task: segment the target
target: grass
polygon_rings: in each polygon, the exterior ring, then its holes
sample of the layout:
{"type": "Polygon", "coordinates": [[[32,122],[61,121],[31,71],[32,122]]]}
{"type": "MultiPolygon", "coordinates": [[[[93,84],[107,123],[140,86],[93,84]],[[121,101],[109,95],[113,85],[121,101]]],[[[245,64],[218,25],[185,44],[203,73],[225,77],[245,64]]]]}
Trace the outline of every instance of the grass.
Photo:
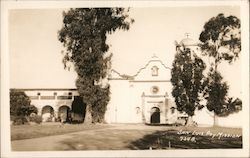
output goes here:
{"type": "Polygon", "coordinates": [[[145,134],[143,138],[133,141],[129,146],[130,149],[141,149],[139,150],[148,149],[204,149],[213,149],[238,148],[242,148],[242,128],[236,128],[214,127],[179,127],[177,128],[170,129],[166,131],[157,131],[151,134],[146,135],[145,134]]]}
{"type": "Polygon", "coordinates": [[[157,128],[153,127],[150,129],[145,130],[129,129],[108,129],[96,132],[91,133],[87,133],[83,135],[76,135],[75,137],[62,141],[63,146],[68,146],[62,150],[137,150],[160,149],[213,149],[236,148],[242,148],[242,132],[240,128],[209,127],[163,127],[157,128]],[[204,133],[208,131],[214,134],[220,133],[232,135],[238,135],[241,136],[237,138],[233,138],[221,137],[220,139],[217,137],[208,136],[204,133]],[[184,136],[187,137],[195,137],[195,142],[184,140],[179,139],[184,136]],[[180,134],[180,131],[190,131],[190,134],[180,134]],[[197,135],[199,131],[199,135],[193,136],[192,134],[195,130],[197,135]],[[203,131],[204,135],[200,135],[203,131]]]}
{"type": "Polygon", "coordinates": [[[158,126],[134,125],[106,125],[108,124],[86,125],[82,124],[78,125],[60,125],[56,124],[52,125],[46,124],[44,125],[31,125],[11,126],[11,140],[17,140],[41,137],[75,132],[80,131],[86,131],[84,132],[71,134],[71,136],[63,138],[58,142],[62,145],[56,145],[55,150],[137,150],[160,149],[213,149],[236,148],[242,148],[242,128],[210,127],[184,127],[158,126]],[[218,133],[224,134],[224,136],[218,137],[218,133]],[[215,136],[208,135],[207,132],[215,136]],[[236,136],[237,134],[238,136],[233,138],[232,136],[236,136]]]}
{"type": "Polygon", "coordinates": [[[152,133],[151,131],[147,130],[143,131],[141,130],[137,130],[133,129],[133,130],[129,129],[125,130],[119,129],[104,129],[106,130],[96,131],[92,133],[86,133],[82,135],[76,135],[71,138],[64,139],[61,143],[62,144],[59,148],[58,146],[58,150],[129,150],[130,148],[128,147],[131,141],[136,140],[140,138],[144,135],[152,133]]]}
{"type": "Polygon", "coordinates": [[[18,126],[11,125],[11,140],[20,140],[24,139],[37,138],[47,136],[57,135],[75,132],[81,131],[88,130],[103,128],[107,128],[109,126],[107,125],[102,125],[100,124],[96,125],[92,125],[74,124],[63,124],[65,125],[57,124],[42,124],[40,125],[16,125],[18,126]]]}

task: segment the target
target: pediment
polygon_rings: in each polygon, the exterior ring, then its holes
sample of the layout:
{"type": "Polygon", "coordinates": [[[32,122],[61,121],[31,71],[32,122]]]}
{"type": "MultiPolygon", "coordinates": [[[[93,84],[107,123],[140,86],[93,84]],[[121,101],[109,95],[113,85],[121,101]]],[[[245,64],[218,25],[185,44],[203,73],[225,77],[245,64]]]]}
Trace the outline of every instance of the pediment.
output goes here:
{"type": "Polygon", "coordinates": [[[171,74],[171,69],[169,67],[165,66],[161,60],[157,59],[152,59],[143,67],[139,69],[137,73],[133,76],[134,78],[134,80],[170,80],[171,74]]]}
{"type": "Polygon", "coordinates": [[[153,56],[146,64],[145,66],[140,68],[135,75],[130,75],[122,74],[117,71],[113,69],[111,71],[109,77],[109,79],[118,80],[126,80],[141,81],[139,80],[146,81],[154,81],[158,80],[165,81],[170,81],[171,75],[171,69],[165,65],[162,61],[157,58],[159,57],[153,56]]]}

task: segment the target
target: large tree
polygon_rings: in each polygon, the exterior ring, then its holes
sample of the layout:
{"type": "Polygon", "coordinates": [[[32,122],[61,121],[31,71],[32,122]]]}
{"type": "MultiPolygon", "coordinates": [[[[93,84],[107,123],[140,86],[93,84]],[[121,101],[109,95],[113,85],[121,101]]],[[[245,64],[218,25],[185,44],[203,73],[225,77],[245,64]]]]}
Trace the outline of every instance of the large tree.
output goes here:
{"type": "Polygon", "coordinates": [[[201,48],[203,55],[208,56],[211,62],[210,65],[210,70],[208,74],[207,81],[207,87],[205,95],[207,100],[207,109],[214,112],[214,125],[218,125],[218,120],[217,116],[226,116],[233,112],[237,111],[241,109],[241,102],[238,98],[234,100],[227,95],[229,86],[223,80],[223,78],[219,72],[218,67],[221,62],[225,61],[231,63],[240,57],[239,56],[241,49],[241,42],[240,21],[237,17],[231,16],[225,17],[222,13],[217,16],[212,18],[207,22],[205,24],[203,30],[200,35],[201,48]]]}
{"type": "Polygon", "coordinates": [[[171,82],[173,86],[172,95],[175,99],[175,102],[177,106],[177,110],[180,111],[184,112],[189,116],[186,125],[192,125],[192,116],[193,116],[196,109],[200,109],[204,107],[201,104],[202,95],[204,88],[203,83],[203,79],[204,77],[203,72],[206,68],[205,64],[201,58],[200,58],[195,54],[191,53],[190,49],[183,49],[178,48],[175,57],[172,67],[171,73],[172,77],[171,78],[171,82]]]}
{"type": "Polygon", "coordinates": [[[59,32],[59,40],[66,48],[63,61],[65,68],[69,67],[68,63],[72,63],[77,74],[76,86],[81,97],[86,104],[86,108],[85,123],[99,122],[103,122],[107,104],[109,100],[109,84],[104,84],[103,80],[106,78],[112,54],[107,54],[109,46],[106,42],[108,34],[114,33],[117,29],[128,30],[131,24],[134,20],[129,18],[128,14],[129,10],[124,8],[75,8],[63,13],[63,26],[59,32]]]}

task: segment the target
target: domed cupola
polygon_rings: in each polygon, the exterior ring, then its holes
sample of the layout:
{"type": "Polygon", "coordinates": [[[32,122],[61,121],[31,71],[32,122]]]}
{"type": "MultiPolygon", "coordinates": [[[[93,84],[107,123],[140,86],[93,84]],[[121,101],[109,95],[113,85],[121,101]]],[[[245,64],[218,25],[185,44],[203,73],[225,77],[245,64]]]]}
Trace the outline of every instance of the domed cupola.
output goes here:
{"type": "Polygon", "coordinates": [[[186,37],[188,38],[186,38],[182,40],[181,39],[180,45],[183,46],[184,44],[185,47],[192,46],[197,46],[198,45],[193,39],[186,37]]]}
{"type": "Polygon", "coordinates": [[[177,48],[181,49],[182,50],[188,49],[192,52],[190,53],[198,53],[199,51],[199,49],[198,42],[197,42],[194,40],[190,38],[189,39],[189,35],[188,33],[184,35],[186,35],[186,38],[182,39],[177,46],[177,48]]]}
{"type": "Polygon", "coordinates": [[[199,44],[193,40],[194,39],[189,38],[189,34],[188,33],[184,34],[186,35],[186,38],[182,39],[179,44],[181,46],[189,47],[190,46],[196,46],[199,44]]]}

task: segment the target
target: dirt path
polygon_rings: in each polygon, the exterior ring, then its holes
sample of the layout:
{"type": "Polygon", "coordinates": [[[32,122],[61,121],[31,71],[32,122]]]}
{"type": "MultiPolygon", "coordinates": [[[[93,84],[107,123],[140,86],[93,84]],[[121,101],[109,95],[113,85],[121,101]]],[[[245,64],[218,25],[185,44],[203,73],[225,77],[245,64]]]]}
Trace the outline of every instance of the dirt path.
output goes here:
{"type": "Polygon", "coordinates": [[[116,124],[118,125],[112,125],[110,128],[96,129],[66,134],[62,135],[50,136],[39,138],[19,140],[11,142],[13,151],[51,151],[72,150],[114,150],[129,149],[130,142],[142,138],[144,135],[152,133],[156,131],[166,129],[166,127],[156,127],[141,125],[122,125],[116,124]]]}

